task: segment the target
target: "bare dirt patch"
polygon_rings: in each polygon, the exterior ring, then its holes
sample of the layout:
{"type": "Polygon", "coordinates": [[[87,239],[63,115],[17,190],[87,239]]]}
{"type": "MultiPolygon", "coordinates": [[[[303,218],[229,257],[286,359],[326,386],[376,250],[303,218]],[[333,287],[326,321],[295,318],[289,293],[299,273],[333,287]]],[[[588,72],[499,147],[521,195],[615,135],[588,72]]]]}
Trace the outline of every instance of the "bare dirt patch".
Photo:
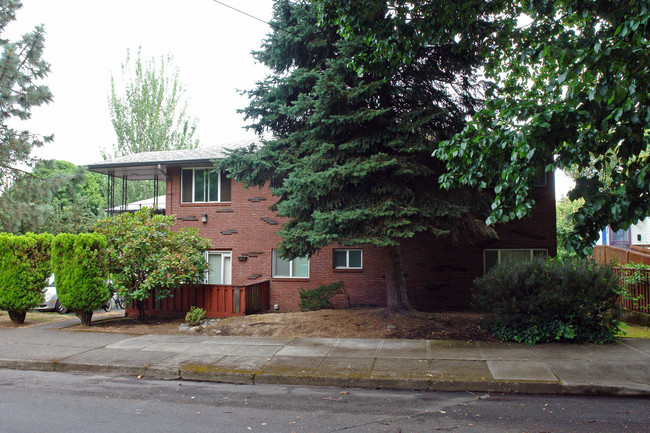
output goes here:
{"type": "Polygon", "coordinates": [[[208,319],[203,329],[188,331],[179,330],[179,326],[185,321],[181,319],[149,319],[143,323],[131,318],[116,318],[100,321],[85,329],[106,332],[116,332],[136,334],[186,334],[190,332],[194,335],[246,336],[255,337],[311,337],[409,339],[447,339],[472,341],[494,341],[494,338],[480,327],[482,313],[472,312],[438,312],[434,313],[418,312],[394,314],[382,309],[344,309],[340,310],[324,310],[312,312],[269,313],[216,319],[208,319]]]}

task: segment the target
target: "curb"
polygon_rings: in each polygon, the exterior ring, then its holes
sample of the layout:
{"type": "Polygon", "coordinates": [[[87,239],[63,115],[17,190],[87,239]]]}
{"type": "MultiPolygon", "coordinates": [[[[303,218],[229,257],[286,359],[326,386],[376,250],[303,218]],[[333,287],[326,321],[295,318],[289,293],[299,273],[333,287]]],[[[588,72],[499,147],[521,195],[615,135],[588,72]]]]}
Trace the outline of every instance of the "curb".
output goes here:
{"type": "Polygon", "coordinates": [[[64,361],[0,360],[0,368],[6,369],[74,373],[90,373],[112,375],[124,375],[157,380],[181,380],[232,384],[261,385],[309,386],[374,389],[386,389],[403,391],[454,392],[479,392],[513,394],[594,396],[650,397],[650,391],[612,386],[588,385],[570,385],[557,382],[551,383],[528,381],[457,381],[381,378],[352,378],[341,376],[311,376],[267,374],[262,372],[222,370],[213,367],[197,366],[187,366],[177,369],[172,367],[150,366],[131,367],[127,366],[74,363],[68,363],[64,361]]]}

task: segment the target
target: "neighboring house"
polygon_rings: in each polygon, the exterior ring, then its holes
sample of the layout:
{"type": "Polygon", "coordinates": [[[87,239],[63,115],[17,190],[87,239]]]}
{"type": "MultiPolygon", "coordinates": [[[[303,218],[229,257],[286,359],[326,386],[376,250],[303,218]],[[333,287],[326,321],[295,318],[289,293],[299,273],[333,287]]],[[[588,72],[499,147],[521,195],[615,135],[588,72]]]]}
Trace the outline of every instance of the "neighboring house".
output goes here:
{"type": "Polygon", "coordinates": [[[645,246],[650,245],[650,217],[646,217],[644,220],[640,220],[635,224],[631,225],[627,230],[623,230],[613,231],[609,226],[605,229],[601,231],[597,245],[606,245],[615,246],[621,248],[629,249],[633,246],[645,246]]]}
{"type": "MultiPolygon", "coordinates": [[[[279,257],[275,251],[280,240],[277,232],[284,220],[268,209],[275,200],[269,188],[247,188],[213,169],[213,161],[225,156],[224,149],[249,145],[250,140],[213,147],[178,151],[147,152],[88,165],[88,170],[109,175],[109,188],[118,181],[153,179],[166,182],[165,214],[177,216],[177,227],[198,227],[201,236],[211,239],[212,248],[206,255],[211,270],[205,283],[243,286],[266,280],[270,280],[270,304],[281,310],[298,310],[299,290],[342,280],[353,305],[386,306],[384,257],[377,247],[358,245],[330,245],[309,258],[298,258],[288,261],[279,257]]],[[[409,298],[415,308],[421,310],[456,309],[466,308],[470,305],[473,280],[498,262],[556,255],[556,240],[554,178],[549,172],[544,183],[536,188],[536,207],[531,217],[497,227],[500,239],[475,238],[471,244],[453,244],[449,239],[427,234],[404,240],[402,247],[402,258],[409,298]]],[[[337,298],[333,301],[347,305],[347,299],[337,298]]]]}

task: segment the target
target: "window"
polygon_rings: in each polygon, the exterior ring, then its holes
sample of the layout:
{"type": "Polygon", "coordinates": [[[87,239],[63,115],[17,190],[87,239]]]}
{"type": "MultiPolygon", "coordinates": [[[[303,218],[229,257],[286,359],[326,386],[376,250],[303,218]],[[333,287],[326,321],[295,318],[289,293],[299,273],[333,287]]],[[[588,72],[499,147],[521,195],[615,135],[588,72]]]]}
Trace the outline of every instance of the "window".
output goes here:
{"type": "Polygon", "coordinates": [[[333,253],[333,267],[336,269],[362,269],[362,249],[335,249],[333,253]]]}
{"type": "Polygon", "coordinates": [[[309,259],[306,257],[301,257],[290,260],[286,260],[280,257],[276,250],[273,250],[272,255],[272,273],[273,277],[303,278],[309,278],[309,259]]]}
{"type": "Polygon", "coordinates": [[[227,285],[232,284],[231,277],[231,261],[232,253],[228,251],[210,251],[206,253],[206,260],[208,263],[208,270],[205,277],[205,284],[222,284],[227,285]]]}
{"type": "Polygon", "coordinates": [[[495,266],[502,263],[528,261],[539,258],[544,259],[548,256],[547,249],[495,249],[493,250],[484,250],[484,271],[486,272],[495,266]]]}
{"type": "Polygon", "coordinates": [[[182,169],[181,178],[181,203],[228,202],[231,200],[231,180],[224,174],[215,169],[205,168],[198,168],[194,169],[182,169]]]}

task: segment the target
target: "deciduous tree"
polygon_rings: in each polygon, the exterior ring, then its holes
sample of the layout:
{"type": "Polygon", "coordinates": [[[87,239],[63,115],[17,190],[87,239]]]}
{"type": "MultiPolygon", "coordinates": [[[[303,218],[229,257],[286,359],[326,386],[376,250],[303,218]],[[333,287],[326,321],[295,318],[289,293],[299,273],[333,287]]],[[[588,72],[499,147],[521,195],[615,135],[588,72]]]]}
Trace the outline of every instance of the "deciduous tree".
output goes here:
{"type": "Polygon", "coordinates": [[[128,50],[125,62],[121,66],[122,88],[111,75],[111,94],[109,100],[111,119],[117,138],[112,154],[104,155],[116,157],[142,152],[194,148],[198,147],[199,141],[194,136],[198,121],[187,115],[187,103],[185,99],[185,89],[179,79],[179,73],[171,55],[161,57],[158,61],[154,58],[142,61],[140,48],[134,59],[128,50]]]}
{"type": "Polygon", "coordinates": [[[568,195],[572,200],[585,199],[574,216],[576,230],[569,239],[570,246],[586,254],[597,238],[598,230],[610,224],[614,230],[625,227],[650,213],[650,166],[647,151],[650,145],[650,55],[650,11],[648,1],[626,0],[595,2],[580,0],[558,0],[551,2],[522,2],[520,11],[529,15],[532,23],[512,31],[512,43],[496,53],[490,73],[498,85],[486,107],[460,135],[447,143],[437,154],[446,160],[451,170],[444,184],[492,185],[496,195],[490,221],[504,221],[527,214],[534,203],[531,197],[535,180],[542,171],[575,166],[580,170],[593,166],[593,173],[577,179],[575,189],[568,195]],[[599,173],[608,168],[611,182],[604,182],[599,173]]]}
{"type": "Polygon", "coordinates": [[[197,284],[203,281],[208,266],[203,253],[210,247],[209,241],[198,236],[197,228],[188,228],[176,231],[170,230],[176,219],[172,216],[165,216],[152,213],[149,208],[133,213],[125,213],[118,216],[102,220],[97,227],[97,232],[106,236],[108,243],[109,263],[113,285],[117,291],[127,301],[133,301],[138,309],[140,319],[144,318],[146,302],[152,295],[158,300],[167,298],[182,284],[197,284]]]}
{"type": "Polygon", "coordinates": [[[567,247],[568,241],[575,230],[575,225],[573,221],[573,216],[576,212],[583,204],[583,200],[581,199],[572,202],[568,197],[562,197],[560,200],[556,201],[556,219],[557,241],[557,258],[562,259],[575,258],[576,253],[567,247]]]}

